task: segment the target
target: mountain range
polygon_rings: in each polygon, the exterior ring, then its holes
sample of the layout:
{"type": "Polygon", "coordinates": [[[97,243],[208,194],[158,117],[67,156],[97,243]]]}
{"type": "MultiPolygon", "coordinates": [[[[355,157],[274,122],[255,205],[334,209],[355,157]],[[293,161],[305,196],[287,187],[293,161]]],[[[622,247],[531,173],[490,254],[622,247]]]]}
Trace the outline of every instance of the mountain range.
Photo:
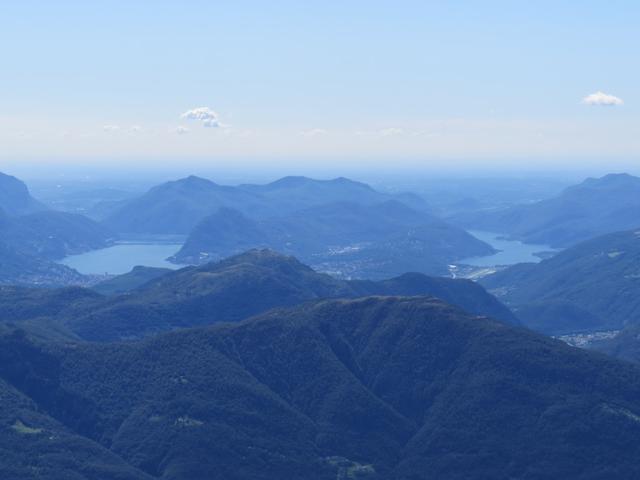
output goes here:
{"type": "Polygon", "coordinates": [[[448,275],[448,265],[459,259],[490,254],[494,252],[492,248],[461,229],[450,225],[424,212],[419,212],[396,200],[391,200],[380,204],[366,205],[349,202],[336,202],[299,210],[290,214],[255,221],[239,211],[224,208],[202,220],[192,231],[182,248],[172,259],[178,263],[196,264],[224,258],[250,248],[265,247],[296,256],[320,269],[341,277],[354,278],[387,278],[409,271],[448,275]]]}
{"type": "Polygon", "coordinates": [[[316,180],[304,177],[286,177],[265,185],[241,185],[236,187],[219,185],[209,180],[193,176],[174,181],[168,182],[153,188],[143,195],[127,202],[106,218],[104,222],[109,228],[122,233],[187,234],[204,218],[222,208],[234,209],[254,219],[260,219],[289,213],[306,208],[334,202],[355,202],[365,205],[373,204],[395,199],[423,209],[427,208],[425,202],[417,196],[409,194],[394,195],[378,192],[368,185],[343,178],[338,178],[331,180],[316,180]]]}
{"type": "Polygon", "coordinates": [[[56,337],[64,328],[68,337],[94,341],[109,341],[139,338],[163,331],[240,320],[277,307],[284,307],[324,298],[355,297],[370,295],[432,295],[456,305],[474,314],[488,316],[514,325],[519,322],[511,312],[480,286],[470,281],[431,277],[420,274],[407,274],[386,281],[343,281],[317,272],[293,258],[267,250],[254,250],[216,263],[168,272],[124,294],[106,297],[85,289],[35,290],[28,294],[24,289],[0,289],[0,309],[12,324],[28,330],[35,325],[40,332],[52,329],[56,337]]]}
{"type": "Polygon", "coordinates": [[[528,243],[549,245],[553,247],[563,248],[600,235],[640,227],[640,178],[627,174],[610,174],[600,178],[590,178],[577,185],[567,188],[558,196],[530,204],[511,206],[503,209],[469,213],[453,216],[449,220],[466,228],[498,232],[528,243]]]}
{"type": "Polygon", "coordinates": [[[297,307],[275,310],[242,322],[168,333],[138,342],[102,344],[82,343],[39,343],[18,331],[0,336],[0,474],[7,479],[183,480],[204,478],[216,480],[291,478],[326,480],[355,478],[385,480],[532,479],[632,479],[640,475],[640,443],[640,368],[595,353],[581,350],[532,332],[472,315],[429,297],[369,297],[350,300],[321,300],[297,307]]]}
{"type": "MultiPolygon", "coordinates": [[[[457,227],[433,217],[418,196],[384,194],[345,178],[325,182],[290,176],[268,185],[221,186],[192,177],[166,184],[125,205],[119,221],[99,226],[83,217],[51,211],[7,208],[0,220],[0,476],[8,480],[238,480],[243,479],[378,480],[547,479],[634,479],[640,477],[640,365],[640,291],[640,232],[637,227],[584,240],[539,263],[515,265],[475,282],[406,272],[427,271],[446,273],[446,262],[457,257],[491,253],[492,249],[457,227]],[[109,228],[140,224],[141,234],[164,233],[167,220],[192,233],[175,260],[202,263],[177,270],[141,267],[92,287],[49,288],[53,284],[87,283],[78,273],[49,260],[109,243],[109,228]],[[621,329],[620,335],[593,343],[592,347],[610,355],[575,348],[523,326],[551,335],[621,329]],[[366,277],[370,280],[347,280],[336,277],[366,277]]],[[[632,179],[614,174],[567,190],[561,195],[577,212],[591,201],[588,194],[618,189],[620,200],[632,179]]],[[[576,227],[577,237],[564,236],[567,245],[594,231],[582,216],[550,219],[548,233],[576,227]]],[[[625,216],[612,211],[609,204],[592,218],[611,229],[625,216]],[[613,216],[608,224],[596,215],[613,216]]]]}

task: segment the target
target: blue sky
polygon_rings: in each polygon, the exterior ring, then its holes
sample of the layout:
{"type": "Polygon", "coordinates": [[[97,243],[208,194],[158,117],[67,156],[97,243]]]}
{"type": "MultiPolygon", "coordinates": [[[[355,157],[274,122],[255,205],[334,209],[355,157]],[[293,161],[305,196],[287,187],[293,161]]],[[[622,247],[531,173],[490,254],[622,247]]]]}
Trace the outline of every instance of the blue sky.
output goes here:
{"type": "Polygon", "coordinates": [[[170,1],[23,1],[0,3],[0,56],[3,66],[0,78],[0,160],[109,162],[127,158],[143,163],[163,158],[184,158],[194,162],[227,162],[232,158],[245,163],[350,161],[365,164],[389,161],[420,165],[536,162],[576,164],[587,161],[632,162],[640,153],[640,63],[638,59],[640,5],[633,1],[284,1],[170,1]],[[622,106],[585,105],[584,97],[601,91],[622,100],[622,106]],[[188,112],[202,106],[212,128],[188,112]]]}

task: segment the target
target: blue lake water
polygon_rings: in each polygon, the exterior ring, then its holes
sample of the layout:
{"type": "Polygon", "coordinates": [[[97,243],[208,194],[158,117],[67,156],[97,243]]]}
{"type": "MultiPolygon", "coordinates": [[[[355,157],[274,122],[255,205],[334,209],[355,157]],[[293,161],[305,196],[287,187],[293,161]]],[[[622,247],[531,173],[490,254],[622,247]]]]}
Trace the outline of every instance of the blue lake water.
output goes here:
{"type": "Polygon", "coordinates": [[[170,243],[153,244],[149,243],[120,243],[110,247],[64,258],[59,262],[72,268],[83,274],[110,274],[115,275],[129,272],[136,266],[162,267],[176,269],[181,267],[165,260],[174,254],[181,248],[182,244],[170,243]]]}
{"type": "Polygon", "coordinates": [[[499,252],[492,255],[477,257],[472,257],[461,260],[455,263],[481,267],[488,267],[502,265],[510,265],[518,263],[532,262],[537,263],[542,259],[534,254],[538,253],[556,251],[552,247],[545,245],[526,244],[516,240],[509,240],[501,238],[502,234],[492,232],[478,231],[468,231],[473,236],[489,244],[499,252]]]}
{"type": "MultiPolygon", "coordinates": [[[[169,242],[162,242],[158,243],[139,241],[132,241],[119,243],[110,247],[67,257],[59,262],[72,268],[83,274],[107,274],[116,275],[129,272],[134,267],[138,265],[176,269],[182,266],[170,263],[166,259],[176,253],[181,247],[183,243],[169,242]]],[[[480,267],[487,267],[527,262],[539,262],[540,258],[535,253],[554,251],[548,245],[537,245],[525,244],[519,241],[502,239],[499,233],[476,231],[468,231],[475,237],[489,244],[500,252],[487,256],[466,258],[455,263],[480,267]]]]}

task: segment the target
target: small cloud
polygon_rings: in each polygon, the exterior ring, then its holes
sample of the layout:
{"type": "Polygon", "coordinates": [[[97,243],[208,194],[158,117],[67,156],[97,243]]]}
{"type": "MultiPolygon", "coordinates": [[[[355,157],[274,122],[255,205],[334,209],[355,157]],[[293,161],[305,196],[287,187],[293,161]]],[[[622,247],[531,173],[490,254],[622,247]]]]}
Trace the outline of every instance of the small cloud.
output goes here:
{"type": "Polygon", "coordinates": [[[103,129],[105,132],[115,132],[120,130],[120,127],[117,125],[105,125],[104,124],[103,129]]]}
{"type": "Polygon", "coordinates": [[[613,95],[607,94],[603,92],[599,91],[583,98],[582,103],[587,105],[594,106],[619,106],[624,104],[622,99],[613,95]]]}
{"type": "Polygon", "coordinates": [[[313,128],[315,129],[311,129],[300,132],[300,136],[307,137],[311,138],[324,135],[327,134],[327,131],[323,129],[317,128],[313,128]]]}
{"type": "Polygon", "coordinates": [[[181,118],[188,120],[192,120],[201,121],[204,127],[211,128],[218,128],[226,126],[220,122],[218,114],[214,111],[207,107],[199,107],[187,111],[182,114],[181,118]]]}
{"type": "Polygon", "coordinates": [[[386,128],[379,131],[379,134],[384,137],[403,135],[405,133],[404,129],[400,128],[392,127],[390,128],[386,128]]]}
{"type": "Polygon", "coordinates": [[[186,127],[182,126],[179,126],[175,128],[174,132],[179,135],[183,135],[189,133],[190,130],[186,127]]]}

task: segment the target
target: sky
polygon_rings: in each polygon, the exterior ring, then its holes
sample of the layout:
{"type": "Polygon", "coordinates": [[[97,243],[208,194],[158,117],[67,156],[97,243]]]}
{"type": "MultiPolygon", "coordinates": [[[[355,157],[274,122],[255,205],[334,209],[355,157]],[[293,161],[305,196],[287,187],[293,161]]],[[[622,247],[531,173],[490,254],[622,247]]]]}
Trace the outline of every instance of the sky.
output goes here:
{"type": "Polygon", "coordinates": [[[638,60],[640,1],[606,1],[427,1],[195,1],[22,1],[0,2],[0,164],[157,165],[176,162],[198,165],[283,166],[350,164],[367,168],[504,166],[511,167],[636,166],[640,153],[640,64],[638,60]]]}

